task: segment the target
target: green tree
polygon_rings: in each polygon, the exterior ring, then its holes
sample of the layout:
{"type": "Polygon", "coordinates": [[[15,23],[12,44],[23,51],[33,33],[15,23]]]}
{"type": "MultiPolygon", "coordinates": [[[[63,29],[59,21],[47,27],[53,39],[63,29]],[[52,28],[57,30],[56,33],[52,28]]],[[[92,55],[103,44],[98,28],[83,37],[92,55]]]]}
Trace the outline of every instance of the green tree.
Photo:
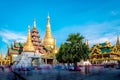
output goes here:
{"type": "Polygon", "coordinates": [[[88,57],[88,53],[89,49],[87,45],[85,43],[84,37],[78,33],[76,34],[70,34],[67,39],[66,42],[67,43],[62,44],[59,51],[56,56],[56,58],[59,62],[68,63],[69,64],[70,63],[74,63],[75,67],[74,65],[74,69],[76,69],[77,63],[78,62],[82,59],[86,60],[88,57]]]}

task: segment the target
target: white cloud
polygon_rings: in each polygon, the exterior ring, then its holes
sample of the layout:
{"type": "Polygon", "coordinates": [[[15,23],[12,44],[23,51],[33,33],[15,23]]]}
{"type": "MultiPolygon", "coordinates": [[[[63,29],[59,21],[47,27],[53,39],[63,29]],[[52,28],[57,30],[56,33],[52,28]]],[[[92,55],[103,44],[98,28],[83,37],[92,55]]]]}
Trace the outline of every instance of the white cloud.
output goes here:
{"type": "Polygon", "coordinates": [[[114,35],[112,34],[108,36],[105,36],[94,39],[89,40],[89,44],[91,45],[99,43],[102,43],[108,41],[112,43],[110,44],[115,44],[116,40],[116,36],[112,36],[114,35]]]}
{"type": "Polygon", "coordinates": [[[1,30],[0,32],[0,36],[2,39],[2,41],[8,44],[10,42],[15,40],[19,42],[25,42],[27,37],[24,35],[20,33],[13,32],[8,30],[1,30]]]}
{"type": "Polygon", "coordinates": [[[120,28],[118,25],[119,22],[120,24],[120,21],[118,20],[116,21],[109,22],[99,23],[94,23],[83,25],[77,25],[65,27],[61,29],[54,32],[54,34],[57,38],[57,43],[60,44],[64,42],[65,42],[65,41],[70,33],[75,33],[79,32],[80,33],[84,36],[85,36],[85,38],[89,40],[89,43],[91,46],[97,43],[101,43],[107,41],[112,42],[110,43],[115,44],[116,40],[116,37],[119,32],[120,28]]]}
{"type": "Polygon", "coordinates": [[[3,38],[2,41],[8,44],[9,43],[7,39],[3,38]]]}

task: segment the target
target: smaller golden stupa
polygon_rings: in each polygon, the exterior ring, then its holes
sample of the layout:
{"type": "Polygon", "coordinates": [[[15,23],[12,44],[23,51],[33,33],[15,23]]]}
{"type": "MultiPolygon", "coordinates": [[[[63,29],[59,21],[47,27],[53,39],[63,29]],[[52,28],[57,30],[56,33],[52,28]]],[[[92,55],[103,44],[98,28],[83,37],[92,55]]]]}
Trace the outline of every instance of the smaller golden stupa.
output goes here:
{"type": "Polygon", "coordinates": [[[28,34],[27,41],[24,46],[23,51],[26,52],[35,52],[35,48],[34,47],[31,39],[30,26],[28,26],[28,34]]]}
{"type": "Polygon", "coordinates": [[[56,39],[54,37],[54,47],[52,51],[52,53],[57,53],[59,49],[57,48],[56,43],[56,39]]]}

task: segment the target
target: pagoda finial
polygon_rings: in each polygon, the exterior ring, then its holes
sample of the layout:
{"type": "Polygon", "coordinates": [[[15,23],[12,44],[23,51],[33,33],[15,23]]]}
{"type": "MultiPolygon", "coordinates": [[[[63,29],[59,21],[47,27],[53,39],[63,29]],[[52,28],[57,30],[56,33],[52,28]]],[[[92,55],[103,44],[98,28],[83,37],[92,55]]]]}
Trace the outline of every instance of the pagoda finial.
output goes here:
{"type": "Polygon", "coordinates": [[[28,33],[27,42],[26,42],[24,47],[23,50],[25,52],[35,52],[35,51],[32,41],[31,37],[30,26],[28,24],[28,33]]]}
{"type": "Polygon", "coordinates": [[[34,28],[36,28],[36,18],[34,18],[34,28]]]}
{"type": "Polygon", "coordinates": [[[87,45],[89,45],[88,42],[87,38],[85,41],[86,46],[87,45]]]}
{"type": "Polygon", "coordinates": [[[118,34],[117,37],[116,45],[120,45],[119,36],[118,34]]]}
{"type": "Polygon", "coordinates": [[[49,25],[50,23],[50,16],[48,12],[48,16],[47,19],[49,25]]]}
{"type": "Polygon", "coordinates": [[[89,49],[89,44],[87,39],[86,38],[85,43],[88,47],[89,49]]]}
{"type": "Polygon", "coordinates": [[[50,16],[48,14],[47,21],[46,29],[46,33],[45,37],[48,38],[52,38],[51,30],[50,23],[50,16]]]}
{"type": "Polygon", "coordinates": [[[116,44],[117,49],[120,50],[120,46],[119,35],[117,35],[117,39],[116,44]]]}
{"type": "Polygon", "coordinates": [[[28,34],[30,31],[30,25],[28,25],[28,34]]]}

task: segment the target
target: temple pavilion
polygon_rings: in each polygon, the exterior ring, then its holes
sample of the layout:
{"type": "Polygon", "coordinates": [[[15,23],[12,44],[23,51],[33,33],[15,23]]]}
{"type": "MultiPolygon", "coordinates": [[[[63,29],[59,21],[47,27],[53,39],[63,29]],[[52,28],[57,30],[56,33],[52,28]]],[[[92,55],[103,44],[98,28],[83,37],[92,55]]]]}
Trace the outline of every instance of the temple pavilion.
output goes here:
{"type": "MultiPolygon", "coordinates": [[[[37,52],[42,55],[41,57],[43,61],[42,62],[46,64],[51,64],[55,62],[54,58],[55,60],[55,53],[59,52],[58,51],[58,47],[56,45],[56,39],[52,37],[52,35],[50,23],[50,18],[49,14],[47,18],[46,33],[44,39],[40,39],[39,30],[37,28],[36,23],[36,19],[34,19],[34,25],[31,32],[31,39],[35,49],[35,51],[39,51],[37,52]]],[[[10,45],[8,45],[8,49],[7,54],[10,58],[10,61],[11,63],[14,62],[15,58],[16,60],[17,55],[21,54],[23,51],[23,50],[25,43],[21,43],[21,42],[14,41],[14,43],[10,45]]]]}
{"type": "Polygon", "coordinates": [[[106,41],[107,42],[101,43],[94,45],[93,46],[90,50],[89,58],[91,63],[94,64],[111,64],[112,63],[117,64],[120,59],[120,43],[119,38],[117,35],[117,40],[115,45],[112,46],[111,43],[106,41]]]}

